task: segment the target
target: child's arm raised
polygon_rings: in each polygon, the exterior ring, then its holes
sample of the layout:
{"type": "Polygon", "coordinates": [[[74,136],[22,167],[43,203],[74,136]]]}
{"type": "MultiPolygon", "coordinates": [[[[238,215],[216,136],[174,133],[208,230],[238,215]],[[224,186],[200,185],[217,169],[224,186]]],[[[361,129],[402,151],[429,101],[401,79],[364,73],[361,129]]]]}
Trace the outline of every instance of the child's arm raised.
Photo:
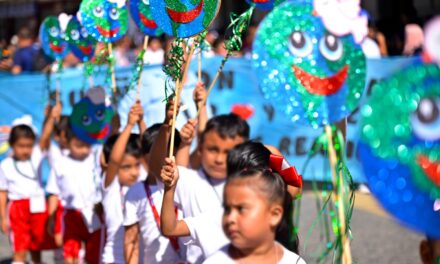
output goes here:
{"type": "Polygon", "coordinates": [[[62,108],[61,103],[58,103],[54,106],[53,106],[48,115],[43,127],[41,136],[39,142],[40,149],[43,151],[49,149],[51,136],[53,132],[55,124],[56,121],[60,119],[61,113],[62,108]]]}
{"type": "Polygon", "coordinates": [[[203,82],[199,82],[194,90],[193,98],[196,105],[197,111],[198,109],[199,115],[197,116],[197,120],[199,125],[198,130],[198,135],[200,135],[205,129],[208,118],[206,106],[207,100],[207,93],[205,85],[203,82]]]}
{"type": "Polygon", "coordinates": [[[7,234],[9,230],[9,226],[7,212],[7,196],[8,192],[4,190],[0,190],[0,215],[1,227],[1,231],[5,234],[7,234]]]}
{"type": "Polygon", "coordinates": [[[142,106],[138,100],[131,108],[128,115],[128,119],[127,124],[122,133],[120,134],[111,151],[107,172],[105,176],[104,183],[104,187],[107,188],[113,181],[116,175],[123,158],[125,151],[126,146],[131,134],[133,128],[139,121],[143,113],[142,106]]]}
{"type": "Polygon", "coordinates": [[[124,245],[124,256],[126,264],[138,264],[139,262],[139,224],[137,223],[130,226],[125,226],[124,245]]]}
{"type": "Polygon", "coordinates": [[[181,143],[177,152],[176,157],[176,161],[177,165],[185,167],[188,167],[190,162],[190,151],[191,145],[196,133],[196,128],[197,122],[196,120],[192,120],[190,119],[182,128],[180,131],[181,143]]]}
{"type": "Polygon", "coordinates": [[[160,175],[161,170],[163,162],[167,154],[168,150],[168,143],[170,139],[171,133],[170,129],[171,127],[171,123],[173,118],[174,100],[169,100],[166,107],[166,116],[164,122],[161,127],[157,136],[152,145],[150,153],[150,158],[148,162],[149,166],[149,174],[153,175],[157,180],[161,180],[160,175]]]}
{"type": "Polygon", "coordinates": [[[165,190],[162,204],[161,213],[161,229],[162,233],[166,236],[173,236],[177,237],[190,235],[190,231],[186,223],[181,220],[177,220],[177,217],[174,205],[174,195],[179,175],[175,161],[166,157],[165,162],[161,172],[161,177],[163,182],[165,186],[165,190]]]}

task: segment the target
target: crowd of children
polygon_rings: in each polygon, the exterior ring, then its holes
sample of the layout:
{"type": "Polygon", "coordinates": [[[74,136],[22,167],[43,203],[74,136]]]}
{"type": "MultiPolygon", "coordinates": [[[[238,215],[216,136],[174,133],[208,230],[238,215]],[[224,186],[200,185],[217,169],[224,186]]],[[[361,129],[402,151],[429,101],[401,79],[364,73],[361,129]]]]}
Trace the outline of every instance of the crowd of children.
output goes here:
{"type": "Polygon", "coordinates": [[[171,126],[173,115],[173,101],[168,102],[164,123],[147,126],[144,121],[142,105],[138,100],[131,108],[127,117],[127,124],[117,133],[110,136],[102,146],[90,145],[80,139],[69,127],[68,117],[61,116],[61,105],[54,106],[47,115],[41,135],[37,144],[37,136],[31,127],[24,125],[13,126],[9,140],[13,154],[0,163],[0,210],[1,230],[9,235],[13,252],[13,263],[25,263],[29,252],[32,263],[41,263],[41,250],[62,248],[65,263],[177,263],[306,263],[298,254],[298,239],[293,233],[292,202],[298,189],[292,190],[284,176],[269,163],[274,154],[263,144],[249,141],[250,128],[246,122],[234,114],[220,115],[207,120],[204,104],[206,93],[203,85],[199,84],[194,91],[195,103],[202,113],[197,120],[190,120],[177,133],[174,142],[170,142],[171,126]],[[46,183],[41,177],[40,168],[42,160],[47,157],[50,163],[51,171],[46,183]],[[174,144],[175,153],[168,155],[169,144],[174,144]],[[142,133],[135,134],[131,131],[137,126],[142,133]],[[195,144],[197,149],[190,154],[191,146],[195,144]]]}

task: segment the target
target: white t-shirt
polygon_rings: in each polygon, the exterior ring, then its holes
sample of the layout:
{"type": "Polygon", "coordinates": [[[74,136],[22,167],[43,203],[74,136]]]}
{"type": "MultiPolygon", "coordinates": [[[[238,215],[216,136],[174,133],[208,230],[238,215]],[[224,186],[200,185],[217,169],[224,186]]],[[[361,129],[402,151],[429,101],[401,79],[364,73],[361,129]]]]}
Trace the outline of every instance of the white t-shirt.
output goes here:
{"type": "Polygon", "coordinates": [[[103,186],[103,198],[102,202],[104,209],[104,214],[106,230],[106,241],[103,252],[102,261],[105,263],[125,263],[124,254],[124,235],[123,218],[124,196],[128,190],[128,187],[120,185],[117,174],[112,183],[106,188],[103,186]]]}
{"type": "MultiPolygon", "coordinates": [[[[201,250],[205,259],[210,256],[229,243],[230,243],[229,239],[224,234],[222,227],[222,220],[223,210],[214,209],[207,212],[198,215],[194,217],[190,217],[183,219],[186,223],[190,230],[191,236],[195,245],[197,245],[201,250]]],[[[200,257],[196,262],[201,262],[202,260],[200,257]]]]}
{"type": "MultiPolygon", "coordinates": [[[[217,181],[213,179],[208,179],[202,169],[197,171],[182,167],[178,167],[180,175],[175,194],[175,201],[182,210],[184,219],[191,233],[193,239],[192,243],[187,243],[187,260],[192,263],[201,263],[207,255],[203,256],[203,252],[199,246],[206,241],[197,241],[197,239],[205,237],[204,231],[207,231],[206,235],[214,233],[222,233],[221,222],[218,226],[219,230],[212,230],[197,225],[204,221],[193,218],[204,213],[212,214],[203,217],[211,217],[220,216],[219,221],[223,212],[223,193],[225,180],[217,181]],[[198,229],[199,232],[195,233],[198,229]]],[[[206,253],[217,250],[223,245],[224,240],[220,238],[206,245],[204,249],[206,253]],[[220,246],[217,248],[212,248],[216,245],[220,246]]]]}
{"type": "MultiPolygon", "coordinates": [[[[217,263],[226,264],[232,264],[237,263],[229,256],[228,251],[229,245],[227,245],[210,257],[204,262],[202,263],[207,264],[219,264],[217,263]]],[[[299,256],[283,247],[280,243],[276,243],[283,248],[283,257],[279,260],[276,262],[279,264],[306,264],[306,262],[299,256]]]]}
{"type": "Polygon", "coordinates": [[[11,157],[5,158],[0,164],[3,174],[0,174],[0,190],[8,191],[8,199],[13,200],[28,199],[34,196],[39,196],[44,195],[44,190],[41,184],[39,173],[38,173],[41,162],[44,158],[44,154],[41,150],[39,146],[34,146],[30,160],[24,161],[18,161],[11,157]]]}
{"type": "Polygon", "coordinates": [[[92,153],[85,160],[75,160],[68,156],[60,156],[52,168],[46,187],[46,192],[57,195],[66,209],[75,209],[81,211],[88,226],[90,231],[97,230],[100,226],[100,221],[93,209],[95,204],[101,201],[101,186],[100,167],[96,166],[95,157],[92,153]]]}
{"type": "MultiPolygon", "coordinates": [[[[138,222],[144,250],[143,254],[144,258],[142,263],[146,264],[167,263],[176,263],[181,259],[178,254],[173,248],[170,243],[170,240],[166,237],[162,236],[147,197],[144,182],[138,182],[130,188],[125,197],[124,220],[124,226],[130,226],[138,222]]],[[[163,187],[159,184],[157,185],[150,185],[152,199],[160,215],[163,196],[163,187]]],[[[183,248],[181,244],[179,248],[183,248]]]]}

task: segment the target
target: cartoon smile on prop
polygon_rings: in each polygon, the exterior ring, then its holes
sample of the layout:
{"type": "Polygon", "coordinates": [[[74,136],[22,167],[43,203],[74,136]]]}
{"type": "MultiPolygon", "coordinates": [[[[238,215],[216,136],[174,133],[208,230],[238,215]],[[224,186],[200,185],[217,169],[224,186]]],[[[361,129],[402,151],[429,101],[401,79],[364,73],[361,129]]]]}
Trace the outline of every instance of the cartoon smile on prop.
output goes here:
{"type": "Polygon", "coordinates": [[[106,106],[105,99],[105,93],[104,89],[98,87],[89,89],[86,96],[74,105],[70,120],[70,124],[75,135],[83,141],[89,144],[104,143],[111,131],[110,123],[114,113],[111,106],[106,106]]]}
{"type": "Polygon", "coordinates": [[[275,8],[262,22],[257,33],[253,49],[253,65],[256,70],[265,97],[272,101],[273,105],[288,116],[294,122],[317,127],[337,122],[351,113],[358,103],[364,90],[366,75],[366,61],[361,48],[355,41],[352,34],[341,37],[336,36],[326,29],[321,18],[317,16],[311,0],[300,0],[286,2],[275,8]]]}
{"type": "Polygon", "coordinates": [[[63,58],[68,52],[68,45],[64,38],[64,33],[62,32],[58,18],[53,16],[50,16],[45,18],[40,28],[40,38],[43,50],[45,54],[54,59],[58,60],[63,58]]]}
{"type": "Polygon", "coordinates": [[[84,28],[76,17],[72,17],[69,21],[67,25],[66,34],[66,39],[73,54],[79,59],[84,62],[89,61],[93,58],[95,50],[96,41],[90,36],[85,28],[84,28]]]}
{"type": "Polygon", "coordinates": [[[206,29],[210,26],[219,10],[221,1],[219,0],[150,0],[150,5],[154,20],[164,32],[170,35],[181,38],[190,37],[199,33],[206,29]]]}
{"type": "Polygon", "coordinates": [[[131,16],[138,27],[140,31],[149,36],[157,36],[163,33],[162,31],[153,19],[152,13],[150,7],[150,0],[131,0],[130,3],[130,10],[131,16]]]}
{"type": "Polygon", "coordinates": [[[385,209],[405,224],[433,238],[440,238],[440,113],[440,68],[435,64],[418,64],[409,67],[397,74],[390,79],[376,84],[369,100],[363,107],[361,111],[363,118],[361,125],[362,135],[359,149],[359,153],[368,182],[372,192],[378,199],[385,209]]]}
{"type": "Polygon", "coordinates": [[[127,9],[123,0],[83,0],[81,3],[79,12],[81,17],[82,24],[93,38],[100,42],[110,43],[118,40],[126,33],[128,26],[128,14],[127,9]]]}

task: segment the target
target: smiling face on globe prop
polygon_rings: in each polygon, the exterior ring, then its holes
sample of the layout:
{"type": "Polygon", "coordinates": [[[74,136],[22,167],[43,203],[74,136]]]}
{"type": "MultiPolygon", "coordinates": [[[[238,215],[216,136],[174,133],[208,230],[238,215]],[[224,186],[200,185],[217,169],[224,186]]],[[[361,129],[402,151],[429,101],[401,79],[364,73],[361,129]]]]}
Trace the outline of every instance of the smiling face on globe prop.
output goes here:
{"type": "Polygon", "coordinates": [[[66,39],[73,54],[79,59],[84,62],[89,61],[93,58],[95,50],[96,41],[90,36],[85,28],[84,28],[76,17],[72,17],[67,25],[65,36],[66,34],[66,39]]]}
{"type": "Polygon", "coordinates": [[[405,224],[431,237],[440,238],[440,113],[440,68],[434,64],[425,65],[419,64],[409,67],[389,79],[375,85],[371,96],[361,111],[363,117],[361,125],[362,135],[359,147],[359,154],[371,191],[378,199],[385,209],[405,224]]]}
{"type": "Polygon", "coordinates": [[[40,28],[40,32],[39,34],[43,50],[47,56],[57,60],[61,59],[65,57],[69,50],[68,45],[64,38],[64,33],[62,32],[58,18],[53,16],[50,16],[45,18],[40,28]]]}
{"type": "Polygon", "coordinates": [[[101,88],[93,88],[88,90],[87,96],[74,105],[72,113],[70,117],[70,125],[74,134],[83,141],[89,144],[104,143],[111,131],[111,120],[114,113],[111,106],[106,106],[105,101],[105,91],[101,88]]]}
{"type": "Polygon", "coordinates": [[[257,33],[253,48],[253,65],[256,70],[264,96],[270,100],[276,109],[285,113],[291,121],[301,124],[317,127],[337,122],[350,114],[359,102],[365,86],[366,72],[366,60],[361,48],[354,40],[352,35],[338,37],[330,33],[324,26],[321,19],[314,15],[312,1],[304,0],[286,2],[276,7],[261,23],[257,33]]]}
{"type": "Polygon", "coordinates": [[[130,3],[130,12],[131,16],[141,32],[149,36],[157,36],[163,33],[163,32],[154,20],[152,14],[150,7],[150,0],[131,0],[130,3]]]}
{"type": "Polygon", "coordinates": [[[150,0],[150,6],[154,20],[166,34],[181,38],[190,37],[199,33],[208,28],[211,24],[219,11],[221,0],[150,0]]]}
{"type": "Polygon", "coordinates": [[[93,38],[100,42],[110,43],[118,40],[127,32],[128,24],[128,12],[124,1],[118,0],[83,0],[81,3],[79,12],[81,17],[82,24],[93,38]]]}

